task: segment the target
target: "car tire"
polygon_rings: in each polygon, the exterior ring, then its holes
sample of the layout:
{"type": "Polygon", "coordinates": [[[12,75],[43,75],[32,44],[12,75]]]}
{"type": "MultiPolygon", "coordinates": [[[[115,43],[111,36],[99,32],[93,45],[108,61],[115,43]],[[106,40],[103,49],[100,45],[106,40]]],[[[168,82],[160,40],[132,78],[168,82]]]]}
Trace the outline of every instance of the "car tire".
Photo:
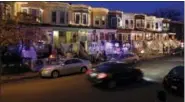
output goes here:
{"type": "Polygon", "coordinates": [[[112,89],[116,87],[117,85],[116,81],[112,80],[108,82],[107,87],[110,89],[112,89]]]}
{"type": "Polygon", "coordinates": [[[81,73],[85,73],[87,70],[87,68],[86,67],[82,67],[80,71],[81,73]]]}
{"type": "Polygon", "coordinates": [[[59,76],[59,72],[57,71],[53,71],[51,75],[52,78],[58,78],[59,76]]]}

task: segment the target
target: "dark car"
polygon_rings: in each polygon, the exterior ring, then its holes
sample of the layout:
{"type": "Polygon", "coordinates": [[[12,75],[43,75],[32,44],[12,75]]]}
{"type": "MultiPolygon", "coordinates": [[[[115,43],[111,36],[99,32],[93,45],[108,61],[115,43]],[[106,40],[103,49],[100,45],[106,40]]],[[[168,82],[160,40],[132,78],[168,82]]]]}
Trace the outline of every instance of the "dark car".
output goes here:
{"type": "Polygon", "coordinates": [[[143,74],[139,69],[136,69],[129,65],[129,64],[117,62],[105,62],[100,64],[96,67],[92,69],[87,71],[87,77],[91,83],[92,82],[95,85],[99,85],[103,86],[101,85],[108,87],[108,88],[112,88],[116,87],[117,84],[126,82],[127,84],[128,80],[130,82],[135,81],[139,80],[138,81],[142,80],[143,74]]]}
{"type": "Polygon", "coordinates": [[[172,91],[176,93],[176,94],[183,95],[184,91],[184,66],[177,66],[171,70],[164,78],[163,83],[164,88],[168,90],[168,91],[172,91]]]}
{"type": "Polygon", "coordinates": [[[179,47],[180,48],[177,48],[171,51],[171,54],[174,56],[184,56],[184,49],[179,47]]]}

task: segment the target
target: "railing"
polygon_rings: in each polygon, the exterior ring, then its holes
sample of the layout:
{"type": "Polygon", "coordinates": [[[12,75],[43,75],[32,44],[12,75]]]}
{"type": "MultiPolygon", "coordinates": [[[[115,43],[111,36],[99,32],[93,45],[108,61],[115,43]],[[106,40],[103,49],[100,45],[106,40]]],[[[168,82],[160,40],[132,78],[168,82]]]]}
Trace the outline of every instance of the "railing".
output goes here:
{"type": "Polygon", "coordinates": [[[40,23],[41,21],[41,17],[37,16],[36,16],[22,12],[18,12],[17,15],[16,20],[17,18],[18,22],[29,23],[40,23]]]}

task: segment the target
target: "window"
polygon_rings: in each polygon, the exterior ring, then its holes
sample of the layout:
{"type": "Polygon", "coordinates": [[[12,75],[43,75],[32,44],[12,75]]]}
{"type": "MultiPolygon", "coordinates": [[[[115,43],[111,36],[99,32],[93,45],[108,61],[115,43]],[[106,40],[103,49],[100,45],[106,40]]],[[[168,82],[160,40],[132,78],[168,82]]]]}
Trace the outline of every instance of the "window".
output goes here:
{"type": "Polygon", "coordinates": [[[145,22],[142,18],[141,23],[141,27],[143,28],[145,24],[145,22]]]}
{"type": "Polygon", "coordinates": [[[37,9],[31,9],[31,13],[33,16],[37,16],[37,9]]]}
{"type": "Polygon", "coordinates": [[[121,41],[122,41],[122,34],[118,34],[118,40],[121,41]]]}
{"type": "Polygon", "coordinates": [[[27,13],[28,13],[28,9],[23,9],[22,12],[27,13]]]}
{"type": "Polygon", "coordinates": [[[103,25],[105,25],[105,21],[103,19],[102,24],[103,25]]]}
{"type": "Polygon", "coordinates": [[[133,20],[129,21],[131,22],[131,28],[135,27],[134,26],[133,20]]]}
{"type": "Polygon", "coordinates": [[[106,17],[102,16],[102,25],[105,25],[105,18],[106,17]]]}
{"type": "Polygon", "coordinates": [[[117,25],[117,20],[114,16],[112,19],[111,17],[111,25],[112,27],[116,27],[117,25]]]}
{"type": "Polygon", "coordinates": [[[158,29],[158,23],[156,23],[156,29],[158,29]]]}
{"type": "Polygon", "coordinates": [[[104,40],[104,33],[102,31],[100,34],[100,40],[104,40]]]}
{"type": "Polygon", "coordinates": [[[120,19],[120,18],[117,19],[118,23],[119,25],[121,20],[120,19]]]}
{"type": "Polygon", "coordinates": [[[141,26],[141,22],[138,18],[136,21],[136,27],[140,28],[139,27],[141,26]]]}
{"type": "Polygon", "coordinates": [[[68,65],[66,64],[72,64],[72,60],[67,60],[67,62],[66,60],[64,64],[68,65]]]}
{"type": "Polygon", "coordinates": [[[99,25],[100,24],[99,20],[95,20],[95,25],[99,25]]]}
{"type": "Polygon", "coordinates": [[[81,63],[81,61],[77,59],[73,59],[71,60],[72,62],[70,63],[81,63]]]}
{"type": "Polygon", "coordinates": [[[129,24],[128,20],[125,20],[125,27],[128,28],[128,24],[129,24]]]}
{"type": "Polygon", "coordinates": [[[61,11],[60,14],[60,23],[63,24],[65,23],[65,12],[61,11]]]}
{"type": "Polygon", "coordinates": [[[108,42],[109,40],[109,34],[105,34],[105,38],[108,42]]]}
{"type": "Polygon", "coordinates": [[[88,18],[86,13],[85,12],[82,16],[82,22],[83,24],[87,24],[88,22],[87,18],[88,18]]]}
{"type": "Polygon", "coordinates": [[[148,22],[147,24],[147,28],[150,28],[150,24],[148,22]]]}
{"type": "Polygon", "coordinates": [[[52,22],[56,23],[56,11],[55,11],[53,12],[52,13],[52,22]]]}
{"type": "Polygon", "coordinates": [[[75,13],[75,22],[76,24],[80,24],[80,13],[75,13]]]}

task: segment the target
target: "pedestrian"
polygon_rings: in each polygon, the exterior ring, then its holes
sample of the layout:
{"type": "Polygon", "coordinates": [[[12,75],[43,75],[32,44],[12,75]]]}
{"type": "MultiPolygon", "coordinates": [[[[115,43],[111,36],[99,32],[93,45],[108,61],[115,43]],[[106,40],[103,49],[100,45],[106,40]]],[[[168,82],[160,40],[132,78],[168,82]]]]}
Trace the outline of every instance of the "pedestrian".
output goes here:
{"type": "Polygon", "coordinates": [[[103,50],[103,58],[105,62],[107,60],[107,56],[105,50],[103,50]]]}

